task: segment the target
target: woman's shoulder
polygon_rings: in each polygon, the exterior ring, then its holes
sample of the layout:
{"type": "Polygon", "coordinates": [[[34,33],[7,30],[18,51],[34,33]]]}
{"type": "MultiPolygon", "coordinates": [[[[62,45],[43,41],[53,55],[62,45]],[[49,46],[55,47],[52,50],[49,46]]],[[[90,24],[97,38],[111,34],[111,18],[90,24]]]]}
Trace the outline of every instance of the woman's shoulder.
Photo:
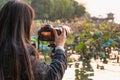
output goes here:
{"type": "Polygon", "coordinates": [[[38,51],[37,50],[33,45],[29,44],[27,44],[27,48],[30,55],[37,56],[38,55],[38,51]]]}
{"type": "Polygon", "coordinates": [[[44,78],[45,75],[46,77],[48,67],[49,67],[47,63],[43,62],[41,62],[41,60],[36,58],[33,56],[31,56],[31,62],[32,60],[31,64],[32,62],[32,67],[35,78],[37,78],[37,80],[40,80],[44,78]]]}

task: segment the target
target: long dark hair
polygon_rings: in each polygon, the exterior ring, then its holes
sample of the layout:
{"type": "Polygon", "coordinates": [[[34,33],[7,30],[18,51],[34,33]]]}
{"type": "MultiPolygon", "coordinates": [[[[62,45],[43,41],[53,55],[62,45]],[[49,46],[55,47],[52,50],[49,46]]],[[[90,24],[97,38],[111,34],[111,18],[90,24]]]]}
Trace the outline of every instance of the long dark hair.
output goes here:
{"type": "Polygon", "coordinates": [[[27,74],[22,76],[26,76],[25,80],[27,79],[28,80],[34,80],[34,77],[32,69],[30,57],[29,52],[27,48],[28,43],[29,45],[30,34],[30,30],[31,26],[34,16],[34,12],[32,8],[28,5],[22,2],[14,0],[15,1],[9,1],[4,5],[0,11],[0,80],[24,80],[24,79],[20,76],[25,73],[27,74]],[[24,56],[23,57],[23,59],[21,62],[20,55],[24,56]],[[21,70],[23,69],[23,73],[21,75],[21,70]],[[22,63],[24,64],[21,64],[22,63]]]}

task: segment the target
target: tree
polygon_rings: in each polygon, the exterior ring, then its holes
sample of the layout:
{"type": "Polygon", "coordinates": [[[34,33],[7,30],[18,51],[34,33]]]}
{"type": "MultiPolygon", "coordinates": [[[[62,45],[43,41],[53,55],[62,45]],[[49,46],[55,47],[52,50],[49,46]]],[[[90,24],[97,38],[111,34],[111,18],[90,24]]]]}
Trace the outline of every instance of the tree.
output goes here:
{"type": "Polygon", "coordinates": [[[50,5],[50,0],[34,0],[31,2],[31,6],[34,8],[36,15],[36,19],[47,19],[49,17],[48,13],[49,15],[50,5]]]}
{"type": "Polygon", "coordinates": [[[0,9],[5,3],[9,0],[0,0],[0,9]]]}
{"type": "MultiPolygon", "coordinates": [[[[10,0],[0,0],[0,8],[8,1],[10,0]]],[[[31,4],[31,1],[33,0],[22,0],[29,4],[31,4]]]]}
{"type": "Polygon", "coordinates": [[[75,9],[74,13],[74,17],[80,17],[84,15],[86,13],[85,8],[83,5],[78,4],[78,2],[77,1],[73,1],[73,5],[75,9]]]}
{"type": "Polygon", "coordinates": [[[31,2],[31,6],[34,8],[36,15],[36,19],[50,19],[48,20],[53,19],[66,19],[73,18],[76,14],[77,17],[81,17],[85,12],[85,8],[82,6],[77,3],[79,2],[76,2],[77,6],[76,7],[73,0],[34,0],[31,2]]]}
{"type": "Polygon", "coordinates": [[[26,3],[31,4],[31,1],[33,0],[24,0],[26,3]]]}

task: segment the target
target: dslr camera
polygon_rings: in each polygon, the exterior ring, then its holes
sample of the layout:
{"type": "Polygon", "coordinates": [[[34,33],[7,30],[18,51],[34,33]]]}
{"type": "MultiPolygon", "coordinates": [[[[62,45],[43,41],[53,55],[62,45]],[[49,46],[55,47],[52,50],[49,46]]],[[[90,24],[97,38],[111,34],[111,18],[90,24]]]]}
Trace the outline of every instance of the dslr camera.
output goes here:
{"type": "Polygon", "coordinates": [[[48,24],[46,25],[39,30],[38,33],[38,40],[45,41],[55,41],[55,36],[53,32],[53,29],[55,29],[56,30],[58,35],[62,34],[61,33],[62,27],[65,28],[66,34],[66,35],[70,32],[70,28],[67,26],[58,26],[57,28],[53,28],[53,27],[54,26],[48,24]],[[67,28],[68,28],[68,29],[67,30],[67,28]]]}

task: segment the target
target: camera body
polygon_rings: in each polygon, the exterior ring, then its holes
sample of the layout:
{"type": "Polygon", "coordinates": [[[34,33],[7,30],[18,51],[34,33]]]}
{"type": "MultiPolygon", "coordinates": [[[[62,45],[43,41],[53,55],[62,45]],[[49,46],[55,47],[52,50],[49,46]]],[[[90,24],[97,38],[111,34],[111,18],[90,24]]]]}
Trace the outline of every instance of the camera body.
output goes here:
{"type": "MultiPolygon", "coordinates": [[[[54,29],[53,26],[48,24],[46,25],[39,30],[38,33],[38,40],[45,41],[55,41],[55,36],[53,30],[54,29]]],[[[55,28],[55,30],[56,30],[58,35],[62,34],[61,33],[61,28],[59,27],[57,28],[55,28]]]]}

